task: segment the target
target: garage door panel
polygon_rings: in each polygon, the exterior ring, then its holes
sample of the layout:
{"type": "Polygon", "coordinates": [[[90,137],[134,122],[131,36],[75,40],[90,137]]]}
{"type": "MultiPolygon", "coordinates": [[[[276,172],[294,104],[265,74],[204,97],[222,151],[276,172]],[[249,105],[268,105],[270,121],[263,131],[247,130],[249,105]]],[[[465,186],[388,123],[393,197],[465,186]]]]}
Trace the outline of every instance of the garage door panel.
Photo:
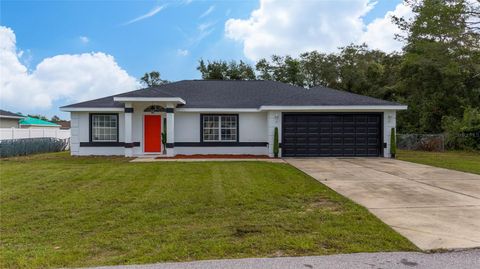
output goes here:
{"type": "Polygon", "coordinates": [[[283,118],[283,135],[282,152],[283,156],[299,157],[330,156],[336,157],[347,156],[379,156],[381,153],[381,114],[342,113],[334,114],[330,113],[290,114],[286,113],[283,118]]]}

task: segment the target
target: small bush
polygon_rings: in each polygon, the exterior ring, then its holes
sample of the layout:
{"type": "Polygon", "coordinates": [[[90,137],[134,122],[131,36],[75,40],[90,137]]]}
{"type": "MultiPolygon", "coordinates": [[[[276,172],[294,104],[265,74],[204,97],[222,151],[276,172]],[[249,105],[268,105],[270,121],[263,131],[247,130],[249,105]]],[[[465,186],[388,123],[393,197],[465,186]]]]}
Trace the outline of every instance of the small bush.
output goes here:
{"type": "Polygon", "coordinates": [[[20,156],[34,154],[38,153],[57,152],[67,150],[69,147],[70,142],[69,139],[47,138],[27,138],[23,139],[18,139],[0,140],[0,157],[7,157],[20,156]]]}
{"type": "Polygon", "coordinates": [[[391,153],[392,157],[394,157],[396,153],[396,141],[395,128],[391,128],[390,145],[390,155],[391,153]]]}
{"type": "Polygon", "coordinates": [[[463,118],[458,118],[447,116],[443,117],[442,122],[442,126],[446,132],[446,146],[451,149],[472,150],[480,150],[480,109],[476,108],[468,107],[464,110],[463,118]]]}
{"type": "Polygon", "coordinates": [[[273,151],[275,159],[276,158],[278,158],[279,152],[279,140],[278,127],[275,127],[274,134],[274,146],[273,151]]]}

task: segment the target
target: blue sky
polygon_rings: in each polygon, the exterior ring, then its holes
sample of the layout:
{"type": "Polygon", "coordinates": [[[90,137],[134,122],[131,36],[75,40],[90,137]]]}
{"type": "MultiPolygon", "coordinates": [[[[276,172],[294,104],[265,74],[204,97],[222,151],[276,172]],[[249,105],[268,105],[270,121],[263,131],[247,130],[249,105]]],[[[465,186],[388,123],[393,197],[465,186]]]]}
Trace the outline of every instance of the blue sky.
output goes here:
{"type": "MultiPolygon", "coordinates": [[[[311,48],[329,52],[346,43],[363,41],[374,44],[387,51],[399,48],[396,44],[382,47],[386,42],[380,39],[388,37],[377,36],[379,30],[372,30],[367,35],[369,25],[378,20],[379,27],[388,23],[385,17],[387,12],[395,10],[401,0],[380,0],[376,2],[367,0],[298,1],[295,15],[289,8],[289,0],[268,0],[262,8],[259,0],[239,1],[192,1],[1,1],[1,15],[0,25],[9,28],[17,41],[13,45],[19,61],[27,70],[25,75],[40,81],[38,87],[30,89],[33,95],[45,88],[54,87],[51,91],[43,92],[35,100],[47,100],[48,105],[31,106],[33,99],[26,102],[16,102],[13,93],[24,89],[13,87],[11,82],[1,101],[0,106],[9,110],[44,114],[49,116],[57,114],[68,118],[68,114],[59,112],[58,107],[73,102],[118,92],[110,89],[90,88],[85,81],[64,92],[57,85],[66,85],[63,81],[50,85],[56,78],[54,71],[44,75],[47,71],[35,73],[38,65],[47,59],[53,58],[51,65],[61,60],[58,55],[80,55],[86,53],[102,53],[113,57],[111,66],[115,64],[131,78],[137,78],[147,71],[158,70],[164,79],[175,80],[201,78],[195,66],[200,58],[207,59],[243,60],[252,63],[260,57],[266,57],[273,53],[294,55],[304,49],[311,48]],[[339,17],[356,16],[360,23],[351,27],[338,21],[338,27],[344,25],[346,30],[336,29],[337,23],[330,18],[337,12],[339,17]],[[304,38],[291,30],[296,24],[302,29],[308,29],[318,34],[304,38]],[[285,22],[284,28],[276,29],[278,17],[285,22]],[[322,19],[328,16],[331,22],[321,24],[322,19]],[[255,9],[262,15],[251,16],[255,9]],[[357,28],[356,33],[350,32],[350,28],[357,28]],[[264,42],[265,37],[273,43],[264,42]],[[322,40],[329,40],[324,46],[322,40]],[[304,4],[306,10],[300,10],[304,4]],[[90,94],[80,94],[86,91],[90,94]],[[311,9],[318,8],[318,12],[311,9]]],[[[92,59],[85,59],[93,62],[89,64],[78,63],[85,76],[98,74],[92,59]]],[[[118,80],[110,77],[100,85],[109,85],[108,79],[118,80]]],[[[4,69],[13,69],[7,64],[2,63],[4,69]]],[[[62,70],[50,66],[47,70],[62,70]]],[[[66,58],[62,63],[68,63],[72,59],[66,58]]],[[[8,77],[3,79],[2,83],[8,83],[8,77]]]]}

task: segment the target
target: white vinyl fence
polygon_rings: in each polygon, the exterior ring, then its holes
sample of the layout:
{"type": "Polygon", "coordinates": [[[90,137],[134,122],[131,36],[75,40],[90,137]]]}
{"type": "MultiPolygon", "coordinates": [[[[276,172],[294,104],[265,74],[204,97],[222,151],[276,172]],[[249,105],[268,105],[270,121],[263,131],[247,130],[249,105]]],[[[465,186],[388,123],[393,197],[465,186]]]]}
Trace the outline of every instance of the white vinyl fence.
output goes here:
{"type": "Polygon", "coordinates": [[[61,130],[57,128],[0,128],[0,140],[18,139],[31,138],[42,138],[47,137],[63,139],[70,138],[71,134],[70,130],[61,130]]]}

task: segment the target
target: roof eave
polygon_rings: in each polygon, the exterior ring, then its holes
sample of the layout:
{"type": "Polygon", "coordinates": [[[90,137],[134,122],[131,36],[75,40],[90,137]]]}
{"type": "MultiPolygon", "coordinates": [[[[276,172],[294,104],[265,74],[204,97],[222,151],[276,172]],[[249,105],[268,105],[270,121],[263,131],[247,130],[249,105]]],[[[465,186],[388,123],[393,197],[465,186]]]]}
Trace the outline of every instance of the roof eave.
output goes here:
{"type": "Polygon", "coordinates": [[[179,97],[114,97],[113,100],[119,102],[166,102],[180,104],[186,104],[186,101],[179,97]]]}
{"type": "Polygon", "coordinates": [[[97,112],[95,111],[102,112],[117,112],[124,111],[124,108],[122,107],[61,107],[60,110],[66,112],[97,112]]]}
{"type": "Polygon", "coordinates": [[[4,118],[17,119],[22,119],[26,117],[22,116],[12,116],[0,115],[0,118],[4,118]]]}
{"type": "Polygon", "coordinates": [[[278,110],[299,111],[313,111],[311,110],[318,111],[374,111],[397,110],[405,110],[409,107],[405,105],[321,105],[319,106],[260,106],[260,111],[278,110]]]}

